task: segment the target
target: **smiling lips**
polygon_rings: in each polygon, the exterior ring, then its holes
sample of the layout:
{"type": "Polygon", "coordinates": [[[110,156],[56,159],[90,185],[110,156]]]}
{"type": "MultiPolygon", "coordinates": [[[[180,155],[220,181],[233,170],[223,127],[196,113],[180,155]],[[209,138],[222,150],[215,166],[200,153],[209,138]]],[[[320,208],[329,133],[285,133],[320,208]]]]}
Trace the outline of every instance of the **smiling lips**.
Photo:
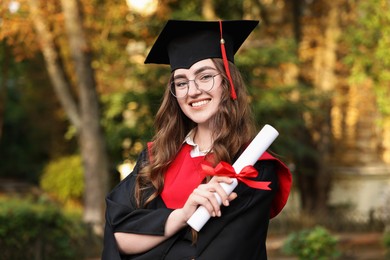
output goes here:
{"type": "Polygon", "coordinates": [[[199,107],[204,105],[210,102],[210,100],[206,99],[208,100],[203,100],[191,103],[190,105],[193,107],[199,107]]]}

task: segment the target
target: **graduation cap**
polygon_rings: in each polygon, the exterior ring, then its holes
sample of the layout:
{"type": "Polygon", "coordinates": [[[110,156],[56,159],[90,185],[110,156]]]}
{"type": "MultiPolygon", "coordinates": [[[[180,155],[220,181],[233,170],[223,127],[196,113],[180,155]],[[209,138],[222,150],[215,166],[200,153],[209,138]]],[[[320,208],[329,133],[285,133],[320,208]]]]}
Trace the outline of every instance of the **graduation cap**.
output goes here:
{"type": "Polygon", "coordinates": [[[145,64],[151,63],[160,64],[166,64],[171,66],[171,70],[173,71],[179,68],[183,68],[188,69],[195,63],[201,60],[209,58],[223,58],[225,70],[231,86],[231,97],[236,100],[236,94],[228,65],[228,61],[234,63],[234,55],[259,22],[252,20],[207,21],[169,20],[158,37],[145,60],[145,64]]]}

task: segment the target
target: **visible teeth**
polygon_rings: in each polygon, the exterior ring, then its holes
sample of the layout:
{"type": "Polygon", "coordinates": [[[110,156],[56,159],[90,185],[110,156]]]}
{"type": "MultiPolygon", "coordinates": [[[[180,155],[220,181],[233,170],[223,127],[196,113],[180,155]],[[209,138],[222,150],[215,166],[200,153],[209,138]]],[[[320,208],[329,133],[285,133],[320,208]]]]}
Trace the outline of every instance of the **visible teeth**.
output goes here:
{"type": "Polygon", "coordinates": [[[195,102],[191,104],[193,108],[194,107],[198,107],[206,104],[210,101],[206,100],[202,100],[204,101],[195,102]]]}

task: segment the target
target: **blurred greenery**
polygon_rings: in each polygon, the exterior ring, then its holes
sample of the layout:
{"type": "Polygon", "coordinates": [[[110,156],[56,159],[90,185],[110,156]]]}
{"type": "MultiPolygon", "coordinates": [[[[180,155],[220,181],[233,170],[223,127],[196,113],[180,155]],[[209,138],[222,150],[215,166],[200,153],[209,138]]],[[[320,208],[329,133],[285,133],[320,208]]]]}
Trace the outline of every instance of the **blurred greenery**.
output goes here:
{"type": "Polygon", "coordinates": [[[80,212],[65,212],[54,204],[43,198],[37,201],[26,199],[8,199],[0,198],[0,237],[1,259],[65,259],[83,259],[90,255],[97,255],[96,251],[100,245],[98,239],[92,235],[87,225],[83,223],[80,212]],[[86,246],[90,250],[84,250],[86,246]]]}
{"type": "Polygon", "coordinates": [[[300,260],[313,259],[320,260],[335,259],[341,255],[337,247],[337,238],[331,234],[324,228],[320,226],[317,226],[311,229],[302,230],[298,232],[292,233],[288,236],[283,246],[283,251],[287,254],[297,256],[300,260]]]}
{"type": "Polygon", "coordinates": [[[81,159],[79,155],[74,155],[72,156],[62,157],[51,162],[46,165],[43,170],[43,173],[40,180],[40,187],[46,192],[50,194],[58,201],[65,205],[69,204],[73,205],[75,203],[81,205],[84,188],[84,177],[81,159]]]}
{"type": "Polygon", "coordinates": [[[349,78],[352,86],[367,81],[371,81],[374,83],[378,105],[383,116],[390,116],[390,107],[389,103],[390,97],[390,29],[390,5],[388,1],[378,0],[371,1],[357,1],[354,7],[356,12],[356,20],[347,26],[342,38],[341,39],[341,44],[345,44],[346,49],[345,51],[344,62],[351,68],[351,73],[349,78]]]}
{"type": "Polygon", "coordinates": [[[383,243],[386,249],[386,257],[390,257],[390,232],[385,232],[382,239],[383,241],[383,243]]]}
{"type": "MultiPolygon", "coordinates": [[[[7,85],[3,86],[1,90],[6,92],[7,97],[3,104],[5,106],[3,116],[2,135],[0,141],[0,177],[12,176],[14,178],[21,178],[31,182],[37,183],[43,167],[46,162],[52,158],[69,152],[75,149],[75,140],[68,141],[63,138],[64,133],[67,127],[68,123],[55,97],[51,86],[47,84],[47,75],[45,71],[41,69],[42,63],[41,59],[26,60],[22,62],[15,62],[12,57],[8,57],[9,63],[7,85]]],[[[0,51],[0,55],[5,55],[0,51]]]]}
{"type": "Polygon", "coordinates": [[[315,101],[319,101],[325,97],[318,94],[311,86],[298,81],[293,85],[287,85],[282,83],[278,78],[280,74],[275,77],[275,71],[279,72],[282,66],[298,66],[297,45],[293,38],[282,38],[260,48],[249,49],[237,57],[236,62],[246,80],[251,97],[254,114],[259,128],[267,123],[275,127],[281,133],[272,149],[275,153],[283,155],[285,160],[289,162],[296,162],[300,158],[316,156],[317,153],[304,136],[302,129],[306,128],[305,122],[302,116],[306,113],[314,114],[318,115],[322,113],[320,108],[314,106],[315,101]],[[297,138],[291,138],[292,135],[297,138]]]}

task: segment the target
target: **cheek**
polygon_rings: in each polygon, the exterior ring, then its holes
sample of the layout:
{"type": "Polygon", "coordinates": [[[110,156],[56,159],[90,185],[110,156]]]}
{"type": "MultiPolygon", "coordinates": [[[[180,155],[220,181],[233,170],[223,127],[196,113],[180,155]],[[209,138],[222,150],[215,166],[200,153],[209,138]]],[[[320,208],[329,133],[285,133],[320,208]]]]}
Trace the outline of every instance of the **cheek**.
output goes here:
{"type": "Polygon", "coordinates": [[[218,100],[218,102],[219,104],[222,98],[222,96],[224,92],[224,88],[221,84],[216,90],[215,88],[214,97],[214,98],[218,100]]]}
{"type": "Polygon", "coordinates": [[[178,99],[177,102],[181,110],[183,111],[187,105],[185,101],[185,98],[184,100],[182,99],[178,99]]]}

